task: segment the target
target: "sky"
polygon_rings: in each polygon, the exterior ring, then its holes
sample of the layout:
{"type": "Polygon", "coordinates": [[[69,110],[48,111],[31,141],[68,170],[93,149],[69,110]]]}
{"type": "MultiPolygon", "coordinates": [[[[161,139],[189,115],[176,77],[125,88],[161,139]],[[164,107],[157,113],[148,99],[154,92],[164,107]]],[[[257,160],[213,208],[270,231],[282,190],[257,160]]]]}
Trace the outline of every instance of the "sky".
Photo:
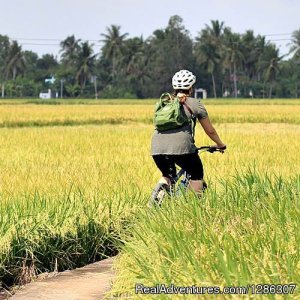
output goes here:
{"type": "Polygon", "coordinates": [[[121,26],[121,33],[128,33],[130,37],[142,36],[147,39],[156,29],[162,29],[166,27],[170,16],[178,15],[183,19],[183,23],[193,39],[212,20],[224,21],[225,25],[231,28],[233,32],[243,33],[250,28],[254,33],[264,35],[278,46],[281,54],[287,54],[292,32],[300,28],[300,0],[294,0],[46,0],[0,0],[0,34],[7,35],[12,39],[16,40],[22,45],[22,49],[35,51],[40,56],[46,53],[51,53],[59,58],[59,43],[68,36],[74,34],[77,39],[88,40],[93,43],[95,52],[99,52],[102,44],[101,39],[101,33],[106,33],[106,28],[113,24],[121,26]]]}

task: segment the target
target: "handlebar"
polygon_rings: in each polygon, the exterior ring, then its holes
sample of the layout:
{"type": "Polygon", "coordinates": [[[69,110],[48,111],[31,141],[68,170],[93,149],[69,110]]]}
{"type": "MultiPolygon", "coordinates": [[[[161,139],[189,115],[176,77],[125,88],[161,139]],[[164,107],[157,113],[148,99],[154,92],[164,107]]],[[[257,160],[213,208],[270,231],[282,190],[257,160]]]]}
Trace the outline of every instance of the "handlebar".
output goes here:
{"type": "Polygon", "coordinates": [[[226,151],[226,146],[221,147],[211,146],[204,146],[197,148],[198,151],[202,151],[202,152],[206,151],[211,153],[218,152],[219,152],[223,153],[224,151],[225,149],[226,151]]]}

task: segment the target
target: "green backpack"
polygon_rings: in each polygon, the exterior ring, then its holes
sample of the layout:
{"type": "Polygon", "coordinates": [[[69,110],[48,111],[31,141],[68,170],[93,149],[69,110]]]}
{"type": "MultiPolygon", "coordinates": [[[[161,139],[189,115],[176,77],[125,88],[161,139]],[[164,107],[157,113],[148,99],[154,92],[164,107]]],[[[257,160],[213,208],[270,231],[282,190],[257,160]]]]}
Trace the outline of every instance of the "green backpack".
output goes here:
{"type": "Polygon", "coordinates": [[[180,102],[178,97],[171,96],[169,93],[163,93],[160,98],[160,100],[156,105],[154,117],[154,125],[158,131],[164,131],[181,127],[185,124],[191,122],[185,113],[183,106],[180,102]]]}

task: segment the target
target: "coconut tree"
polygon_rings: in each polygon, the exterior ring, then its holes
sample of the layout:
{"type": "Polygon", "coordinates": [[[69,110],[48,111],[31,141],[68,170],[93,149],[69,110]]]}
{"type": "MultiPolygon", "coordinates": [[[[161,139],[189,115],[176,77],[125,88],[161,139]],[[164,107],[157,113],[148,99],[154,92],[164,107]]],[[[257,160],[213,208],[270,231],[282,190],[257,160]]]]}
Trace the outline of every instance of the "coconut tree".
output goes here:
{"type": "Polygon", "coordinates": [[[256,48],[256,73],[257,71],[256,77],[257,81],[259,81],[261,80],[261,76],[263,73],[265,68],[264,65],[265,65],[264,60],[264,55],[268,46],[268,44],[266,41],[265,36],[258,35],[256,39],[255,50],[256,48]]]}
{"type": "Polygon", "coordinates": [[[197,60],[199,64],[203,65],[207,72],[211,75],[213,90],[214,98],[218,97],[217,96],[216,89],[215,76],[215,72],[217,68],[221,61],[221,56],[222,40],[221,40],[223,28],[224,23],[217,21],[211,21],[211,27],[206,24],[206,28],[201,31],[199,35],[196,39],[195,50],[195,55],[197,60]]]}
{"type": "Polygon", "coordinates": [[[22,51],[22,47],[16,42],[18,41],[13,41],[9,46],[5,63],[5,67],[4,72],[6,79],[10,79],[15,80],[17,75],[20,74],[24,73],[26,67],[25,65],[25,61],[24,54],[22,51]]]}
{"type": "Polygon", "coordinates": [[[279,50],[274,46],[276,45],[271,44],[269,47],[269,56],[266,67],[264,75],[266,81],[270,83],[269,94],[269,98],[271,98],[273,89],[277,76],[279,72],[279,62],[281,61],[284,56],[279,56],[279,50]]]}
{"type": "Polygon", "coordinates": [[[295,31],[292,34],[292,43],[290,51],[295,55],[292,57],[300,59],[300,29],[295,31]]]}
{"type": "Polygon", "coordinates": [[[294,31],[292,35],[292,43],[290,51],[292,54],[293,52],[293,56],[291,61],[292,65],[290,69],[292,70],[292,81],[296,82],[295,83],[295,89],[296,93],[295,94],[297,99],[298,97],[298,87],[300,75],[300,29],[295,31],[294,31]]]}
{"type": "Polygon", "coordinates": [[[60,52],[62,53],[61,57],[62,57],[63,62],[73,65],[76,58],[78,52],[80,48],[80,44],[79,44],[81,40],[80,39],[76,39],[74,35],[70,36],[69,36],[64,40],[60,43],[61,48],[62,48],[60,52]]]}
{"type": "Polygon", "coordinates": [[[3,67],[5,62],[5,58],[6,58],[9,47],[10,46],[9,39],[7,36],[0,35],[0,79],[3,71],[2,68],[3,67]]]}
{"type": "Polygon", "coordinates": [[[5,73],[5,63],[9,46],[10,45],[8,36],[0,35],[0,84],[1,88],[0,89],[1,97],[4,97],[5,90],[4,92],[5,87],[4,84],[5,76],[4,71],[5,73]]]}
{"type": "Polygon", "coordinates": [[[215,44],[219,44],[221,43],[221,39],[223,35],[224,26],[224,22],[222,20],[221,22],[218,20],[211,20],[211,24],[209,25],[207,25],[206,23],[205,28],[208,32],[210,36],[214,39],[215,44]]]}
{"type": "Polygon", "coordinates": [[[88,42],[84,42],[79,48],[77,57],[76,62],[76,79],[79,84],[81,88],[81,92],[83,90],[86,84],[87,79],[93,74],[93,70],[95,65],[95,59],[97,55],[98,54],[93,54],[92,44],[91,46],[88,42]]]}
{"type": "Polygon", "coordinates": [[[233,78],[234,88],[234,93],[235,99],[237,96],[237,74],[238,68],[242,63],[244,61],[244,57],[242,49],[241,37],[240,35],[236,33],[232,33],[230,29],[225,27],[224,32],[224,41],[225,45],[224,50],[225,59],[224,62],[224,66],[228,68],[230,72],[231,77],[233,78]]]}
{"type": "Polygon", "coordinates": [[[147,44],[143,40],[143,38],[133,38],[135,39],[130,39],[126,41],[126,50],[127,56],[126,54],[127,60],[125,61],[126,67],[126,77],[128,81],[132,87],[132,89],[139,98],[145,97],[145,87],[147,84],[147,80],[151,79],[151,70],[149,69],[150,59],[149,48],[147,44]]]}
{"type": "Polygon", "coordinates": [[[111,27],[107,27],[107,33],[105,34],[101,34],[101,36],[105,38],[101,41],[104,41],[104,45],[102,49],[103,54],[106,59],[110,60],[112,64],[111,75],[113,81],[114,81],[117,71],[117,62],[122,50],[124,43],[124,41],[128,33],[121,34],[120,29],[122,28],[119,26],[115,25],[111,25],[111,27]]]}
{"type": "Polygon", "coordinates": [[[257,47],[257,40],[252,30],[248,30],[241,36],[242,44],[242,48],[244,59],[244,70],[245,74],[248,78],[250,80],[254,79],[257,72],[257,62],[259,55],[259,47],[257,47]]]}

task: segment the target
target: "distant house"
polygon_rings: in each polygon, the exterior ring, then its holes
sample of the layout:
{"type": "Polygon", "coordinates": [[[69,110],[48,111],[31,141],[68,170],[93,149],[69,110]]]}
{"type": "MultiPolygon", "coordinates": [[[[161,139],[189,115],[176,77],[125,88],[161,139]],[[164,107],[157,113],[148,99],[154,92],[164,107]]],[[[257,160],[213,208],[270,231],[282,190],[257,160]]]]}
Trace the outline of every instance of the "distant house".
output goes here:
{"type": "Polygon", "coordinates": [[[39,94],[39,98],[42,99],[51,99],[51,88],[50,90],[49,88],[47,93],[42,92],[39,94]]]}
{"type": "Polygon", "coordinates": [[[205,99],[207,98],[207,91],[205,89],[199,88],[201,89],[195,89],[194,94],[194,98],[198,98],[205,99]],[[201,96],[198,96],[199,95],[201,96]]]}
{"type": "Polygon", "coordinates": [[[51,88],[50,90],[49,88],[47,93],[42,92],[39,94],[39,98],[41,99],[45,99],[58,98],[58,93],[56,92],[51,91],[51,88]]]}

